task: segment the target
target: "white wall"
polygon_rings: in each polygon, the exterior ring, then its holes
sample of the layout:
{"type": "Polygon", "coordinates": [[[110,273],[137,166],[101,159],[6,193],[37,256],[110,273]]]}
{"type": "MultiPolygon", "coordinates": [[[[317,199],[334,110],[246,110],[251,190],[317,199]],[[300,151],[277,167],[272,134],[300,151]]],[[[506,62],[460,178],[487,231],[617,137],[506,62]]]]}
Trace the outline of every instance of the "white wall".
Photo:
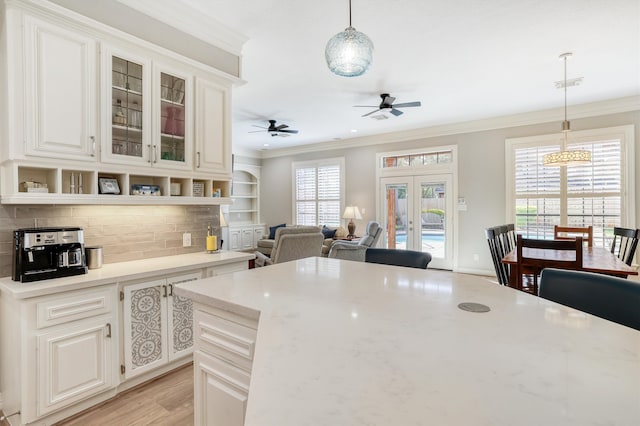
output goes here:
{"type": "MultiPolygon", "coordinates": [[[[362,230],[367,221],[375,218],[376,153],[445,145],[458,145],[458,196],[465,198],[469,210],[459,212],[457,250],[457,271],[493,274],[493,267],[484,235],[484,228],[512,221],[505,217],[505,139],[559,132],[560,122],[539,124],[421,139],[417,140],[326,151],[320,151],[262,159],[261,209],[262,221],[269,226],[284,222],[293,224],[292,211],[292,195],[291,162],[345,156],[345,172],[346,204],[354,204],[366,209],[366,216],[355,224],[362,230]],[[479,255],[479,261],[474,261],[474,253],[479,255]]],[[[636,146],[640,140],[640,111],[572,120],[572,129],[582,130],[631,124],[635,125],[636,146]]],[[[636,184],[636,226],[640,224],[640,185],[636,184]]],[[[640,149],[635,149],[635,173],[640,175],[640,149]]]]}

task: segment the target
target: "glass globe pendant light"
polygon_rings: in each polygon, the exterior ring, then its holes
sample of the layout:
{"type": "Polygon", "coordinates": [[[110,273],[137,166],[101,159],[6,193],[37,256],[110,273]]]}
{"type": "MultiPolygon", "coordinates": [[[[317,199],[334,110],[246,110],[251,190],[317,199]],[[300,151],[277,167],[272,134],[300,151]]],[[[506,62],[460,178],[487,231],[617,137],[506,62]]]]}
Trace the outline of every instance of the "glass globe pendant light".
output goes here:
{"type": "Polygon", "coordinates": [[[354,77],[359,76],[365,73],[371,65],[374,46],[369,37],[353,28],[351,24],[351,0],[349,0],[349,27],[334,36],[328,41],[325,51],[325,56],[329,69],[335,74],[347,77],[354,77]]]}

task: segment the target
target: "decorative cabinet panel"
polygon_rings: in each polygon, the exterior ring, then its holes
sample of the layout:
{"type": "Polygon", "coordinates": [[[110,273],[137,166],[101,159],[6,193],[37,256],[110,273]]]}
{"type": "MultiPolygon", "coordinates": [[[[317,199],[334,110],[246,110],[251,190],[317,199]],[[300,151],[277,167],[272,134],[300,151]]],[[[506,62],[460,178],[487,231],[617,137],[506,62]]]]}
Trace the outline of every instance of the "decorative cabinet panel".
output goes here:
{"type": "Polygon", "coordinates": [[[96,117],[97,92],[96,87],[97,76],[96,69],[96,41],[79,33],[27,16],[24,20],[24,69],[25,75],[24,118],[25,146],[26,154],[30,155],[89,161],[96,161],[96,138],[97,134],[96,117]]]}
{"type": "Polygon", "coordinates": [[[231,166],[230,98],[230,88],[217,85],[212,82],[199,78],[196,81],[196,93],[195,166],[196,171],[230,174],[231,166]]]}
{"type": "Polygon", "coordinates": [[[241,241],[242,232],[240,228],[232,228],[230,227],[228,233],[229,231],[229,250],[240,250],[242,246],[242,239],[241,241]]]}
{"type": "Polygon", "coordinates": [[[192,304],[190,300],[173,295],[173,286],[181,282],[196,280],[202,278],[202,271],[166,279],[162,279],[139,283],[124,285],[122,292],[123,306],[124,378],[129,379],[159,367],[173,360],[192,352],[193,341],[192,330],[192,304]]]}
{"type": "Polygon", "coordinates": [[[114,386],[113,363],[113,349],[115,345],[112,335],[112,323],[99,320],[83,320],[76,326],[39,335],[37,340],[38,356],[38,398],[37,415],[41,416],[106,390],[114,386]]]}

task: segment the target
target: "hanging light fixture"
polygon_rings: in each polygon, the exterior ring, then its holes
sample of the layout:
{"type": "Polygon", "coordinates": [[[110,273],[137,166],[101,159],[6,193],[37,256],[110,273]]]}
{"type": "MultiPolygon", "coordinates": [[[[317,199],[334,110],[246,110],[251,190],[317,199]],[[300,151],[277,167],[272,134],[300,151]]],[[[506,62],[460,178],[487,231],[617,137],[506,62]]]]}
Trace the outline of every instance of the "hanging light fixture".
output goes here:
{"type": "Polygon", "coordinates": [[[546,166],[564,166],[586,164],[591,162],[591,152],[587,150],[568,150],[567,148],[568,134],[570,130],[570,123],[567,119],[567,59],[572,56],[571,52],[560,54],[560,58],[564,60],[564,120],[562,124],[562,128],[563,136],[561,149],[560,151],[547,154],[543,156],[543,164],[546,166]]]}
{"type": "Polygon", "coordinates": [[[368,69],[371,64],[374,46],[369,37],[353,28],[351,24],[351,0],[349,0],[349,27],[334,36],[328,41],[325,51],[325,56],[329,69],[335,74],[347,77],[355,77],[364,74],[368,69]]]}

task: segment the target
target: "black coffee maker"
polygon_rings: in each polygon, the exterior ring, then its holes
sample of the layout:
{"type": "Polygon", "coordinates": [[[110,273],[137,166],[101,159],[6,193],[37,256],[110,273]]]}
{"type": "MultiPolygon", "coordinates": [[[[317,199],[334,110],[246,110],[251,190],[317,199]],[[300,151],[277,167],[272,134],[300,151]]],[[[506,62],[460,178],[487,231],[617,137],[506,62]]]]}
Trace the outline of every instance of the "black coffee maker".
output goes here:
{"type": "Polygon", "coordinates": [[[87,268],[85,254],[83,232],[82,228],[27,228],[14,230],[14,251],[13,258],[12,279],[16,281],[29,282],[46,279],[83,274],[87,273],[87,268]]]}

